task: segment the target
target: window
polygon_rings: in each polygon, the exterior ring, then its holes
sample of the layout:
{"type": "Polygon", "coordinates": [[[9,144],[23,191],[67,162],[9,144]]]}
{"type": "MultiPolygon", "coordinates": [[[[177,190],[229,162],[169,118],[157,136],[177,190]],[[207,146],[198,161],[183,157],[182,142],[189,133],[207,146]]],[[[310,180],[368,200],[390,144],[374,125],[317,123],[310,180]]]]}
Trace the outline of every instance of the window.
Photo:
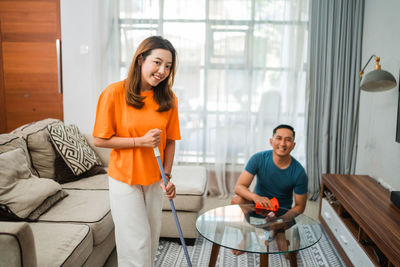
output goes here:
{"type": "Polygon", "coordinates": [[[178,53],[178,69],[173,90],[178,97],[182,140],[178,142],[175,159],[182,162],[212,163],[217,162],[240,164],[245,163],[250,155],[257,151],[267,149],[273,128],[281,123],[288,123],[295,127],[297,145],[293,155],[304,164],[305,158],[304,139],[305,91],[307,54],[308,0],[170,0],[136,1],[120,0],[119,20],[121,47],[120,64],[121,78],[125,78],[134,53],[139,43],[149,35],[161,35],[171,41],[178,53]]]}

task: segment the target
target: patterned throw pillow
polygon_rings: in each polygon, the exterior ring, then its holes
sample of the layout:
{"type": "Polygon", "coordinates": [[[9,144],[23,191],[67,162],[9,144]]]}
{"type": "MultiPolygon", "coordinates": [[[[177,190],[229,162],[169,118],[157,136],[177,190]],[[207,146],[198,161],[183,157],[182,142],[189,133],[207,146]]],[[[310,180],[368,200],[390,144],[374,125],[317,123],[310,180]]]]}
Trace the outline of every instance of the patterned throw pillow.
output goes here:
{"type": "Polygon", "coordinates": [[[94,176],[100,174],[105,174],[107,173],[104,167],[96,165],[86,172],[85,172],[80,175],[76,176],[71,170],[65,162],[61,155],[57,153],[56,159],[55,159],[54,163],[55,173],[56,177],[53,179],[57,182],[61,184],[67,183],[82,179],[83,178],[94,176]]]}
{"type": "Polygon", "coordinates": [[[80,133],[76,125],[71,125],[67,126],[63,124],[56,124],[54,125],[49,125],[48,128],[50,134],[50,138],[59,154],[61,155],[65,162],[74,174],[74,175],[78,176],[96,166],[100,166],[103,164],[99,158],[89,145],[86,140],[80,133]]]}

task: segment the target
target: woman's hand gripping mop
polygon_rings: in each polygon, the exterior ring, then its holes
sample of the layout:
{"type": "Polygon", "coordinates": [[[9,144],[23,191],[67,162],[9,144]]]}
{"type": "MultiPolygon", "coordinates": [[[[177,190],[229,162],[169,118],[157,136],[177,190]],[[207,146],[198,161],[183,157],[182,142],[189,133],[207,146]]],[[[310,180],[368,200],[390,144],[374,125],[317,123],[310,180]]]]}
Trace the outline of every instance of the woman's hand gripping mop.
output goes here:
{"type": "MultiPolygon", "coordinates": [[[[180,240],[183,247],[186,259],[187,262],[189,267],[193,267],[192,266],[187,249],[185,242],[180,225],[176,212],[176,211],[173,200],[169,199],[170,204],[172,212],[173,213],[178,232],[179,232],[180,240]]],[[[167,186],[168,182],[166,178],[161,159],[160,154],[158,147],[154,147],[156,148],[153,148],[155,156],[157,160],[158,164],[162,177],[165,187],[167,186]]]]}

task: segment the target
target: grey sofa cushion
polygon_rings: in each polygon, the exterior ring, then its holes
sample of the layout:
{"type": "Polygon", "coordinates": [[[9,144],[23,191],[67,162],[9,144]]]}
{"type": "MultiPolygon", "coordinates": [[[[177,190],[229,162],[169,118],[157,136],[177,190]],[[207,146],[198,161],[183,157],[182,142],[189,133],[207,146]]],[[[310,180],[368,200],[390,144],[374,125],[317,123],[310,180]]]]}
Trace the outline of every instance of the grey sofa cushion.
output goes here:
{"type": "Polygon", "coordinates": [[[73,267],[78,266],[82,266],[92,252],[93,250],[93,237],[91,232],[89,226],[81,224],[46,223],[30,223],[33,232],[37,255],[37,260],[38,266],[61,266],[65,267],[69,266],[73,267]]]}
{"type": "MultiPolygon", "coordinates": [[[[174,203],[175,209],[181,211],[188,211],[197,212],[203,208],[204,204],[204,198],[203,196],[183,195],[176,195],[176,198],[173,199],[174,203]]],[[[168,198],[164,197],[163,200],[163,211],[170,211],[171,207],[168,198]]]]}
{"type": "MultiPolygon", "coordinates": [[[[44,213],[49,209],[56,203],[62,199],[68,196],[68,193],[63,190],[59,190],[54,194],[46,198],[45,201],[41,202],[43,203],[28,215],[27,221],[35,221],[44,213]]],[[[42,178],[45,179],[47,178],[42,178]]]]}
{"type": "Polygon", "coordinates": [[[80,133],[76,125],[72,125],[66,126],[62,124],[57,124],[55,125],[49,125],[48,128],[50,134],[50,138],[56,149],[59,154],[63,157],[64,161],[68,166],[74,174],[76,176],[80,175],[90,170],[95,166],[101,166],[102,164],[101,160],[91,148],[84,137],[80,133]]]}
{"type": "MultiPolygon", "coordinates": [[[[198,233],[195,226],[197,217],[198,217],[198,212],[193,212],[177,211],[177,215],[179,219],[182,232],[185,238],[196,238],[198,235],[198,233]]],[[[163,237],[176,238],[180,237],[177,229],[172,211],[162,211],[162,223],[160,236],[163,237]]]]}
{"type": "Polygon", "coordinates": [[[172,181],[175,183],[176,187],[177,194],[192,195],[200,196],[204,195],[207,182],[207,174],[205,166],[187,166],[175,166],[172,171],[172,181]]]}
{"type": "Polygon", "coordinates": [[[42,179],[35,176],[30,172],[24,151],[20,148],[0,154],[0,201],[3,215],[9,214],[11,219],[20,219],[35,220],[40,214],[44,212],[53,204],[59,200],[61,196],[56,193],[62,189],[60,185],[52,180],[48,179],[42,179]],[[34,217],[29,218],[30,214],[34,217]]]}
{"type": "Polygon", "coordinates": [[[56,153],[51,144],[49,134],[47,128],[48,125],[58,124],[62,124],[62,121],[55,119],[43,119],[45,120],[36,121],[29,124],[24,125],[12,131],[12,133],[20,136],[25,139],[31,156],[33,168],[37,171],[39,177],[48,178],[55,178],[54,163],[56,153]]]}
{"type": "Polygon", "coordinates": [[[62,188],[65,189],[89,190],[107,190],[109,189],[108,182],[108,175],[106,174],[101,174],[97,175],[81,179],[76,181],[65,183],[62,184],[62,188]]]}
{"type": "Polygon", "coordinates": [[[14,149],[19,148],[23,149],[24,152],[28,163],[28,165],[31,171],[34,175],[38,175],[37,171],[32,167],[31,157],[29,153],[29,152],[25,139],[24,139],[18,135],[14,134],[0,134],[0,154],[14,149]]]}
{"type": "Polygon", "coordinates": [[[91,134],[83,133],[81,134],[85,137],[89,144],[92,149],[94,150],[101,160],[104,166],[108,167],[110,154],[111,150],[112,149],[108,148],[97,147],[93,145],[93,137],[91,134]]]}
{"type": "Polygon", "coordinates": [[[8,222],[0,221],[0,266],[28,266],[37,267],[37,259],[33,233],[28,223],[24,222],[8,222]]]}
{"type": "MultiPolygon", "coordinates": [[[[174,203],[176,210],[187,211],[193,211],[198,212],[203,206],[203,202],[206,191],[207,179],[206,168],[202,166],[174,166],[172,172],[172,181],[176,187],[176,198],[174,199],[174,203]]],[[[168,199],[164,196],[163,203],[163,210],[171,210],[171,208],[168,199]]]]}
{"type": "Polygon", "coordinates": [[[39,218],[39,222],[45,221],[48,222],[58,222],[81,223],[89,225],[93,233],[94,245],[100,244],[113,229],[113,223],[110,210],[109,199],[109,193],[105,190],[65,190],[69,195],[68,197],[59,202],[39,218]]]}
{"type": "Polygon", "coordinates": [[[105,239],[103,242],[93,247],[93,251],[83,266],[83,267],[104,266],[110,266],[108,259],[110,255],[114,250],[115,252],[115,238],[114,229],[105,239]]]}

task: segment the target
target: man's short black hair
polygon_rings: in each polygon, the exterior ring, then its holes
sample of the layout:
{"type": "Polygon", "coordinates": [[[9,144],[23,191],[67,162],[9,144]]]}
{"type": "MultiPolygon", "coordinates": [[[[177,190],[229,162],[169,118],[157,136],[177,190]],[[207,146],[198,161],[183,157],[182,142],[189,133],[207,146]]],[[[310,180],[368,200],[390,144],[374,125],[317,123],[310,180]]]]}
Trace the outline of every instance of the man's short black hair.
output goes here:
{"type": "Polygon", "coordinates": [[[273,133],[273,137],[274,136],[277,130],[283,128],[291,130],[293,134],[293,138],[295,138],[295,132],[293,127],[289,125],[284,124],[280,124],[282,125],[278,125],[275,129],[274,127],[273,133]]]}

